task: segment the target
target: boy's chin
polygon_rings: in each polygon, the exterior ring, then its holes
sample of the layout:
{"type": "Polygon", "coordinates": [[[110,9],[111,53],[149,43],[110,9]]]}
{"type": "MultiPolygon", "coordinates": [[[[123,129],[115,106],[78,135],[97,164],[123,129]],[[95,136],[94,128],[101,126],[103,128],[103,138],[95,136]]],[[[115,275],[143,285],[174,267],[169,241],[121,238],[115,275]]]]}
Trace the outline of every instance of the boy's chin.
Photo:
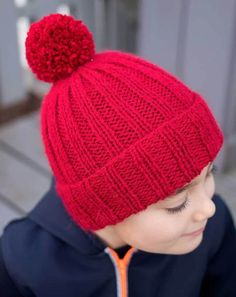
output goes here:
{"type": "Polygon", "coordinates": [[[200,236],[187,238],[187,241],[183,242],[182,243],[178,245],[174,245],[169,248],[170,249],[164,250],[159,250],[161,251],[155,250],[143,250],[143,251],[151,253],[161,254],[174,255],[182,255],[190,253],[195,251],[200,245],[202,241],[202,235],[198,235],[200,236]]]}
{"type": "Polygon", "coordinates": [[[171,254],[182,255],[187,254],[193,252],[201,245],[202,239],[202,235],[200,235],[194,238],[189,238],[189,241],[185,244],[175,249],[173,247],[173,251],[171,251],[171,254]]]}

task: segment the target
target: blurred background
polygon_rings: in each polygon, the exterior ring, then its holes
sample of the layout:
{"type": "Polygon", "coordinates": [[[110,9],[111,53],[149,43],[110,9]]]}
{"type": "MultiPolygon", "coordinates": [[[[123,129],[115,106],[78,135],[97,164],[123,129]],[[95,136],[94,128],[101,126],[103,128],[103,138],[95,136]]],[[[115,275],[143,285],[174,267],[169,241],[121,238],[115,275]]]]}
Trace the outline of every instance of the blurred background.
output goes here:
{"type": "Polygon", "coordinates": [[[236,0],[200,0],[196,1],[190,0],[61,0],[0,0],[0,234],[5,225],[11,220],[25,215],[39,200],[48,189],[51,181],[52,174],[45,156],[39,132],[39,110],[43,95],[50,89],[50,84],[37,81],[29,70],[25,58],[25,39],[30,24],[45,15],[57,12],[74,16],[83,20],[91,30],[95,40],[97,52],[107,49],[117,49],[135,53],[159,65],[175,75],[193,89],[202,94],[212,110],[225,136],[225,143],[215,162],[218,170],[215,176],[216,182],[216,191],[221,194],[231,210],[236,221],[236,62],[236,0]]]}

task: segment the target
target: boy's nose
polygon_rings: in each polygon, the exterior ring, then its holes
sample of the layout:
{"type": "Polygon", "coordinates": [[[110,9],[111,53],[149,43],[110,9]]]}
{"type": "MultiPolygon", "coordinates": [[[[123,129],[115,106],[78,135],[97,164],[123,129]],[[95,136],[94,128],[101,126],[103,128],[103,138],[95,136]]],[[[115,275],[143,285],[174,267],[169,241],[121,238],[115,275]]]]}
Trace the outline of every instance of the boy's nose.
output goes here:
{"type": "Polygon", "coordinates": [[[205,195],[205,197],[199,201],[198,207],[194,213],[194,220],[197,221],[205,221],[214,215],[216,210],[216,207],[213,201],[209,197],[205,195]]]}

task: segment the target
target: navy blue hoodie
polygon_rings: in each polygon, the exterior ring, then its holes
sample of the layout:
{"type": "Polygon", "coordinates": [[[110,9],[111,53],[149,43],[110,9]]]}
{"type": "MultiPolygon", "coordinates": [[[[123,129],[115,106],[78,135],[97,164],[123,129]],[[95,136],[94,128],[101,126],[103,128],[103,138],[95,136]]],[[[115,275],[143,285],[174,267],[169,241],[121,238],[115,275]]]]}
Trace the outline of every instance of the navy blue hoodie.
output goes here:
{"type": "Polygon", "coordinates": [[[99,238],[92,233],[84,231],[71,220],[55,190],[55,180],[53,179],[49,190],[36,205],[25,217],[11,221],[4,229],[0,242],[0,297],[7,297],[31,296],[44,297],[155,297],[236,297],[236,232],[232,214],[223,200],[218,194],[214,195],[213,200],[216,206],[216,214],[208,220],[201,244],[192,252],[182,255],[155,254],[142,251],[127,245],[117,249],[112,249],[104,244],[99,238]]]}

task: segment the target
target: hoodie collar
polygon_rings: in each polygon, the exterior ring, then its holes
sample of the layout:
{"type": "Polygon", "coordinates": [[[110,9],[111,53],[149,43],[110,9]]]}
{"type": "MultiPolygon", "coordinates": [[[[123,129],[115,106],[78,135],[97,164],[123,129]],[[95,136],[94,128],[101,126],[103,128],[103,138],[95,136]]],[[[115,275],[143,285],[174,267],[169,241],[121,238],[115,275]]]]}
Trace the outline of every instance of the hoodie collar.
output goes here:
{"type": "Polygon", "coordinates": [[[107,247],[94,233],[85,231],[78,226],[70,217],[65,208],[61,199],[58,195],[55,189],[55,177],[52,177],[50,187],[48,191],[40,200],[36,205],[28,214],[29,218],[49,232],[76,248],[80,253],[85,254],[97,254],[103,252],[107,247]]]}

